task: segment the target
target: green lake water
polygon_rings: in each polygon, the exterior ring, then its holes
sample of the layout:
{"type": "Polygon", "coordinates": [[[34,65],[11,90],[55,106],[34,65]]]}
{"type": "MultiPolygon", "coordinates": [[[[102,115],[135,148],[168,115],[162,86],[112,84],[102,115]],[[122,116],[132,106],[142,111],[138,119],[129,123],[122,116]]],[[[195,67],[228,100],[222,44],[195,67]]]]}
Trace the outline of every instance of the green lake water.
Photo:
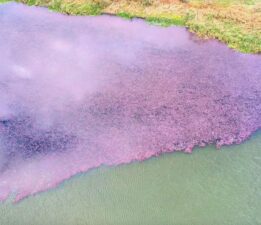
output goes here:
{"type": "Polygon", "coordinates": [[[0,204],[0,225],[79,225],[86,224],[91,225],[144,224],[157,225],[161,224],[186,225],[212,225],[229,224],[234,225],[261,224],[261,133],[259,132],[248,141],[240,145],[222,148],[219,152],[212,147],[196,150],[191,154],[177,153],[167,154],[144,161],[110,168],[104,167],[77,176],[65,182],[57,188],[26,199],[17,204],[12,204],[10,199],[4,203],[0,204]]]}

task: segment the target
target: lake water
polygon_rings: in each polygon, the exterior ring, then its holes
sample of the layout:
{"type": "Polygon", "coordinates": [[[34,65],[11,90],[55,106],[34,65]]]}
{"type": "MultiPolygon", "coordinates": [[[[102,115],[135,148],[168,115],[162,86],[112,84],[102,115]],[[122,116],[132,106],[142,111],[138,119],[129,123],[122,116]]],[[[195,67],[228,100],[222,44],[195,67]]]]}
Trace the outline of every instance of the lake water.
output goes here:
{"type": "Polygon", "coordinates": [[[63,183],[59,188],[28,198],[17,204],[13,205],[10,200],[0,205],[0,224],[11,225],[19,224],[23,225],[84,224],[112,225],[121,224],[156,224],[186,225],[190,224],[197,225],[208,224],[217,225],[221,224],[256,225],[261,224],[261,150],[261,133],[252,136],[251,140],[241,145],[223,148],[219,152],[212,147],[194,150],[193,154],[173,153],[150,159],[141,163],[134,163],[113,168],[103,167],[78,176],[63,183]]]}
{"type": "Polygon", "coordinates": [[[162,28],[150,25],[139,19],[131,21],[109,16],[85,17],[71,17],[51,12],[44,8],[30,7],[21,4],[9,3],[0,6],[0,197],[0,224],[144,224],[260,224],[260,158],[260,133],[255,133],[261,126],[261,56],[239,53],[214,40],[202,40],[181,27],[162,28]]]}

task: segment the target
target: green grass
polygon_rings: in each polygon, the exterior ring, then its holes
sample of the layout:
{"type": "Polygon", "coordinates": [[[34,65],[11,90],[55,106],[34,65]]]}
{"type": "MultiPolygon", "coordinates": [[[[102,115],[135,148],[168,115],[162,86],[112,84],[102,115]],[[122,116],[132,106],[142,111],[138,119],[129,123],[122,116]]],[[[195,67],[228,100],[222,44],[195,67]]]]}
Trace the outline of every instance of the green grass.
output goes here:
{"type": "MultiPolygon", "coordinates": [[[[15,0],[30,5],[35,5],[47,7],[51,10],[66,14],[75,15],[99,15],[104,12],[108,12],[105,7],[109,6],[113,1],[116,6],[110,13],[115,13],[116,15],[126,19],[131,19],[135,17],[141,17],[151,24],[167,27],[173,25],[184,26],[188,27],[191,31],[196,33],[200,36],[207,38],[214,38],[226,43],[229,47],[245,53],[261,53],[261,28],[256,24],[238,22],[242,16],[239,13],[239,20],[237,20],[237,14],[226,13],[225,17],[219,16],[220,7],[225,6],[224,10],[229,7],[233,7],[233,4],[237,4],[243,7],[243,11],[249,18],[254,16],[249,14],[248,8],[261,2],[261,0],[187,0],[191,3],[196,4],[200,7],[204,5],[207,1],[212,9],[204,8],[198,11],[197,7],[195,8],[186,7],[186,3],[173,3],[174,8],[162,11],[153,5],[154,0],[139,0],[134,4],[139,4],[139,7],[143,10],[137,10],[136,5],[132,5],[130,0],[125,8],[120,5],[121,0],[119,2],[115,2],[112,0],[72,0],[68,2],[64,0],[15,0]],[[200,13],[199,18],[201,19],[198,19],[198,13],[200,13]]],[[[0,4],[9,1],[7,0],[0,0],[0,4]]],[[[255,17],[257,17],[261,14],[256,13],[255,17]]]]}
{"type": "Polygon", "coordinates": [[[239,50],[244,53],[261,53],[261,31],[254,31],[248,32],[243,30],[237,25],[231,22],[218,23],[213,20],[209,20],[208,22],[202,23],[197,23],[193,20],[186,23],[190,30],[196,33],[201,36],[209,38],[214,38],[219,40],[227,44],[230,48],[239,50]]]}
{"type": "Polygon", "coordinates": [[[5,3],[11,1],[9,0],[0,0],[0,4],[5,3]]]}
{"type": "MultiPolygon", "coordinates": [[[[100,15],[102,10],[102,8],[100,4],[99,3],[91,2],[80,3],[72,2],[65,2],[61,0],[50,0],[52,1],[46,0],[18,0],[16,1],[21,2],[30,6],[34,5],[48,7],[50,10],[70,15],[100,15]]],[[[0,0],[0,1],[4,1],[2,0],[0,0]]]]}
{"type": "MultiPolygon", "coordinates": [[[[101,6],[99,4],[91,3],[85,3],[81,4],[75,3],[64,3],[61,1],[57,0],[53,0],[51,4],[49,5],[49,9],[59,12],[72,15],[97,15],[101,14],[101,10],[102,10],[101,6]]],[[[31,1],[36,1],[34,0],[28,0],[31,1]]]]}
{"type": "MultiPolygon", "coordinates": [[[[156,25],[167,27],[172,25],[185,26],[186,22],[188,19],[188,17],[187,16],[183,16],[173,15],[170,17],[153,17],[151,16],[143,18],[147,21],[147,22],[151,24],[156,25]]],[[[116,14],[116,15],[125,19],[132,19],[140,16],[136,16],[127,12],[120,12],[116,14]]]]}
{"type": "Polygon", "coordinates": [[[151,24],[158,25],[162,26],[167,27],[172,25],[185,26],[186,22],[186,18],[184,17],[178,16],[174,16],[171,18],[167,18],[161,17],[163,18],[155,17],[148,17],[144,19],[151,24]]]}
{"type": "Polygon", "coordinates": [[[131,14],[126,12],[120,12],[116,14],[118,15],[117,16],[121,17],[125,19],[131,19],[135,17],[131,14]]]}

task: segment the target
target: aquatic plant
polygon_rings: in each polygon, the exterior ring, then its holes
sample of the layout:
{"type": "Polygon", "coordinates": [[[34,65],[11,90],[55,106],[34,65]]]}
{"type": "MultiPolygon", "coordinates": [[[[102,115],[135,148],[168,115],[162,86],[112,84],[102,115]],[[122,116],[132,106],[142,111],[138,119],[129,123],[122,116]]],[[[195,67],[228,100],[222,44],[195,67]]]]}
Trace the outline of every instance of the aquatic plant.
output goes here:
{"type": "MultiPolygon", "coordinates": [[[[122,19],[108,16],[96,17],[75,17],[63,16],[38,7],[30,7],[20,4],[7,4],[0,7],[0,19],[1,23],[0,38],[5,41],[0,41],[0,97],[0,201],[14,193],[16,202],[25,197],[54,187],[74,175],[104,165],[116,165],[149,158],[166,152],[179,151],[191,153],[194,147],[214,144],[218,148],[223,146],[242,143],[261,127],[261,67],[259,55],[247,55],[233,51],[217,41],[204,41],[179,26],[168,29],[151,26],[138,19],[132,23],[122,19]]],[[[60,3],[56,2],[55,8],[61,9],[60,3]]]]}

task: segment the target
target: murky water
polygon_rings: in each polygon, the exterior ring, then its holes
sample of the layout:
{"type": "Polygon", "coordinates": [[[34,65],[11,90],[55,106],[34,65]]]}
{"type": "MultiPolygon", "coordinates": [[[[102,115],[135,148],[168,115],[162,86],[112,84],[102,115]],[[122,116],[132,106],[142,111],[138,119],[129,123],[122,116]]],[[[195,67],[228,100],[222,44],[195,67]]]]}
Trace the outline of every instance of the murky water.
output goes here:
{"type": "Polygon", "coordinates": [[[87,223],[100,224],[140,223],[189,224],[219,224],[223,221],[233,224],[241,222],[255,224],[260,222],[258,215],[260,195],[260,135],[255,136],[250,142],[215,152],[210,147],[191,155],[178,153],[155,158],[142,163],[135,163],[110,169],[106,167],[144,160],[167,152],[180,151],[191,152],[194,147],[212,144],[217,147],[242,143],[261,127],[261,56],[241,54],[214,40],[204,41],[191,34],[184,28],[163,28],[151,26],[140,20],[129,21],[110,16],[88,17],[71,17],[50,12],[46,9],[13,4],[0,5],[0,202],[12,197],[16,202],[32,195],[37,195],[14,205],[5,202],[1,207],[3,224],[58,224],[83,224],[87,223]],[[46,193],[38,193],[55,187],[76,174],[101,166],[102,168],[65,182],[64,186],[46,193]]]}
{"type": "Polygon", "coordinates": [[[78,176],[64,183],[61,187],[24,200],[14,205],[10,202],[0,204],[0,224],[11,225],[33,225],[76,224],[81,225],[85,224],[102,225],[138,224],[147,225],[169,224],[174,225],[200,225],[205,224],[218,225],[222,224],[227,225],[256,225],[261,224],[261,134],[259,133],[242,145],[224,148],[220,151],[216,151],[213,147],[208,147],[202,150],[197,149],[190,155],[182,153],[173,153],[150,159],[141,163],[134,163],[112,168],[101,168],[78,176]]]}

